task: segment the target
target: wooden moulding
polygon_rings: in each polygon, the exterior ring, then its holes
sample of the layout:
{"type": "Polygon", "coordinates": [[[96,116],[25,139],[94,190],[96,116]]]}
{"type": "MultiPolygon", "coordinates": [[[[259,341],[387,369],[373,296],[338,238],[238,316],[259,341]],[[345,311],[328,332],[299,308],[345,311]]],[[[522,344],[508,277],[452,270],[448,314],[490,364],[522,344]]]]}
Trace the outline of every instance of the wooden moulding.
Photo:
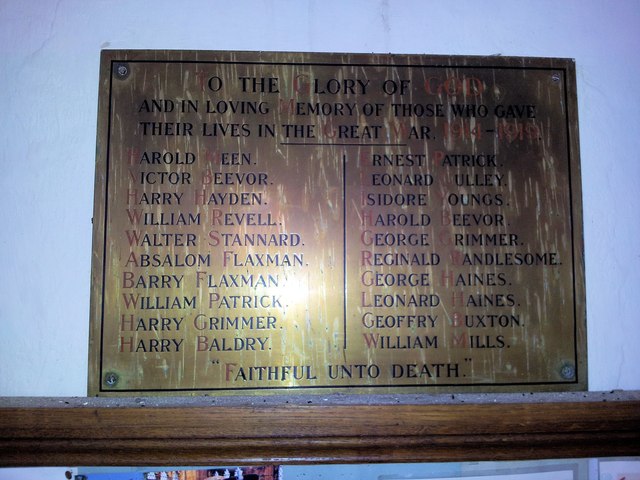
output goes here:
{"type": "Polygon", "coordinates": [[[257,397],[233,400],[207,397],[196,399],[103,399],[0,399],[0,465],[6,466],[103,466],[260,464],[381,463],[503,460],[602,457],[640,455],[640,393],[584,394],[555,399],[543,393],[517,400],[516,395],[481,397],[471,395],[437,396],[428,400],[398,397],[346,399],[342,397],[257,397]]]}

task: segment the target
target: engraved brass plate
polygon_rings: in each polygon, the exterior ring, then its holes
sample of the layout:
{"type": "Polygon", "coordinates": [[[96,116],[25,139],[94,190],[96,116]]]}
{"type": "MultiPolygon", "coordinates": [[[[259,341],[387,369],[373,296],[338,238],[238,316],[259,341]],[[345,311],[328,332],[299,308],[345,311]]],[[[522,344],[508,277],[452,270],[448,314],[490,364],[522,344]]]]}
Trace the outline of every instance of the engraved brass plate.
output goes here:
{"type": "Polygon", "coordinates": [[[104,51],[101,60],[93,252],[89,392],[94,395],[323,391],[364,393],[586,389],[587,373],[581,192],[574,62],[564,59],[240,52],[104,51]]]}

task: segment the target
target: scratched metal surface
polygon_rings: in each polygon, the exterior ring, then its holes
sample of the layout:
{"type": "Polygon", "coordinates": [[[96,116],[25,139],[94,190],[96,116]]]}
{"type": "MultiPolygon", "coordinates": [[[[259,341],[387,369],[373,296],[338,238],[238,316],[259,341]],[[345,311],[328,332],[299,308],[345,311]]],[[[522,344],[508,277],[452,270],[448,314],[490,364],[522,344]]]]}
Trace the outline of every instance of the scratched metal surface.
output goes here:
{"type": "Polygon", "coordinates": [[[586,343],[580,178],[574,65],[570,60],[289,53],[103,51],[99,108],[93,258],[89,389],[91,395],[325,392],[384,393],[396,392],[586,390],[586,343]],[[544,265],[495,265],[515,255],[543,259],[544,265]],[[224,318],[245,318],[254,328],[220,328],[224,318]],[[171,153],[174,162],[153,164],[153,152],[171,153]],[[273,240],[270,245],[246,245],[257,234],[273,240]],[[230,199],[244,196],[247,205],[229,204],[230,199]],[[397,265],[398,256],[413,261],[397,265]]]}

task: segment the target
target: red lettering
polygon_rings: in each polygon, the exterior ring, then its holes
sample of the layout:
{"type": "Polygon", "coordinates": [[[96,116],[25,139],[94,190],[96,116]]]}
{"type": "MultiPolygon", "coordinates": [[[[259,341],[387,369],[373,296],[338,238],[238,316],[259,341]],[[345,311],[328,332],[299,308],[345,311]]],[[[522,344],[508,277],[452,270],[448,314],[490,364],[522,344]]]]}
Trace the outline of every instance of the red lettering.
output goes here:
{"type": "Polygon", "coordinates": [[[461,266],[463,262],[463,255],[460,251],[456,250],[451,250],[450,255],[452,265],[459,266],[461,266]]]}
{"type": "Polygon", "coordinates": [[[452,297],[451,301],[451,305],[456,307],[457,299],[460,303],[460,305],[463,305],[464,299],[463,291],[459,291],[457,292],[453,291],[451,297],[452,297]]]}
{"type": "Polygon", "coordinates": [[[458,335],[454,334],[452,338],[452,347],[459,347],[466,348],[468,345],[468,337],[466,332],[465,332],[458,335]]]}
{"type": "Polygon", "coordinates": [[[133,328],[134,322],[134,316],[133,314],[129,314],[129,318],[127,319],[125,314],[122,314],[121,317],[120,331],[131,331],[135,328],[133,328]]]}
{"type": "Polygon", "coordinates": [[[311,85],[309,81],[309,76],[306,74],[299,74],[294,77],[293,82],[293,88],[295,92],[299,94],[303,93],[305,94],[309,94],[311,90],[311,85]]]}
{"type": "Polygon", "coordinates": [[[126,210],[130,223],[133,224],[138,224],[142,217],[142,213],[138,210],[136,209],[132,210],[128,209],[126,210]]]}
{"type": "Polygon", "coordinates": [[[129,272],[125,271],[123,273],[123,281],[122,288],[134,288],[134,284],[133,280],[134,276],[133,272],[129,272]]]}
{"type": "Polygon", "coordinates": [[[132,165],[136,164],[138,159],[140,155],[139,149],[136,147],[127,147],[126,149],[126,153],[129,159],[129,163],[132,165]]]}
{"type": "Polygon", "coordinates": [[[233,373],[234,369],[237,365],[238,364],[232,363],[227,363],[229,364],[225,364],[225,378],[228,383],[230,380],[231,374],[233,373]]]}
{"type": "Polygon", "coordinates": [[[213,225],[218,224],[218,225],[222,225],[222,219],[221,221],[222,215],[223,215],[221,210],[217,209],[214,209],[210,212],[212,213],[212,217],[211,222],[213,225]]]}
{"type": "Polygon", "coordinates": [[[120,346],[119,350],[121,353],[125,351],[125,346],[128,345],[129,347],[129,353],[133,352],[133,338],[129,336],[127,340],[125,337],[120,337],[120,346]]]}
{"type": "Polygon", "coordinates": [[[447,287],[451,283],[452,285],[453,281],[453,273],[451,272],[442,271],[441,274],[441,286],[447,287]]]}
{"type": "Polygon", "coordinates": [[[209,347],[208,341],[206,336],[197,336],[197,351],[207,351],[209,347]]]}
{"type": "Polygon", "coordinates": [[[439,232],[438,236],[439,242],[444,245],[450,246],[452,243],[451,237],[448,231],[444,229],[443,229],[439,232]]]}

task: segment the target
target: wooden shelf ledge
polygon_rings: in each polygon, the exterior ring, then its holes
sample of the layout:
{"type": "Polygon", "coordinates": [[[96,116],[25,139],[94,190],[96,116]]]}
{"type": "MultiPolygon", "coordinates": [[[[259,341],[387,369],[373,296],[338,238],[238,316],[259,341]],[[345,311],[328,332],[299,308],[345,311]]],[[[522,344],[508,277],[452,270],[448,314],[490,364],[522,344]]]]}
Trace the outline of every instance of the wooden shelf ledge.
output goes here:
{"type": "Polygon", "coordinates": [[[249,464],[358,463],[504,460],[602,457],[640,455],[640,392],[582,392],[557,394],[513,394],[318,396],[136,398],[0,398],[0,465],[7,466],[106,466],[249,464]]]}

